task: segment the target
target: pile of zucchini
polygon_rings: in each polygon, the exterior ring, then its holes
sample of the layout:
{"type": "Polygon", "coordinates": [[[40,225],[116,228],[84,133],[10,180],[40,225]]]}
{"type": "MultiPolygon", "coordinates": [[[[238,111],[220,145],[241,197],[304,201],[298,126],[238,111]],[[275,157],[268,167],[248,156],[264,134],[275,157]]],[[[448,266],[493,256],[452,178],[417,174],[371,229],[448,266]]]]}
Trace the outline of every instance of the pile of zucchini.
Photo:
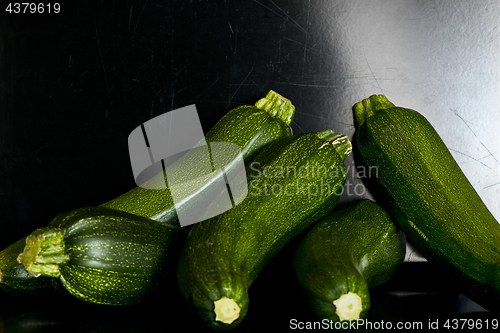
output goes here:
{"type": "MultiPolygon", "coordinates": [[[[318,318],[338,322],[365,318],[370,307],[370,289],[389,281],[405,257],[406,238],[431,262],[448,274],[464,294],[489,310],[497,311],[500,298],[500,227],[463,174],[439,136],[423,116],[415,111],[395,106],[382,95],[374,95],[354,105],[354,116],[356,125],[355,146],[366,166],[377,168],[377,176],[370,185],[377,201],[361,200],[336,207],[346,180],[347,169],[344,162],[354,149],[347,136],[329,130],[293,135],[290,127],[295,111],[292,102],[272,90],[254,105],[240,106],[227,113],[206,135],[206,142],[230,142],[239,146],[246,166],[248,193],[245,199],[229,211],[188,227],[180,227],[170,190],[154,190],[138,187],[100,206],[79,208],[56,216],[46,227],[40,228],[0,252],[0,288],[15,295],[35,295],[55,288],[86,302],[110,305],[128,305],[146,302],[167,284],[174,282],[195,319],[214,329],[231,329],[240,324],[249,310],[249,289],[267,264],[292,240],[299,239],[293,257],[293,269],[299,289],[318,318]]],[[[170,171],[188,173],[196,168],[196,155],[188,153],[169,167],[170,171]]],[[[216,198],[221,193],[209,182],[184,203],[187,208],[203,196],[216,198]]],[[[166,182],[162,172],[153,181],[166,182]]],[[[231,173],[231,162],[224,171],[231,173]]]]}

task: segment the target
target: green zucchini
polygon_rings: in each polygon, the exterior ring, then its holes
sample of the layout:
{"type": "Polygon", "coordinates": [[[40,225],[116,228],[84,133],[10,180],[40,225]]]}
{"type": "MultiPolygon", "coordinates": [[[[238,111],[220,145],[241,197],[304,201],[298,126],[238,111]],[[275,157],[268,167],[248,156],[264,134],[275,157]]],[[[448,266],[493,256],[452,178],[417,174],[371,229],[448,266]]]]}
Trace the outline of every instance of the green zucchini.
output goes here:
{"type": "Polygon", "coordinates": [[[178,252],[184,239],[185,229],[129,214],[100,207],[85,207],[60,215],[52,221],[48,227],[37,229],[27,237],[24,249],[19,255],[18,261],[23,264],[27,272],[35,279],[46,276],[51,278],[55,285],[77,298],[91,303],[111,305],[120,305],[137,304],[151,297],[168,280],[175,281],[175,268],[178,252]]]}
{"type": "MultiPolygon", "coordinates": [[[[291,102],[274,91],[270,91],[265,98],[260,99],[255,105],[243,105],[231,110],[205,135],[205,142],[226,142],[233,143],[240,147],[243,161],[247,162],[263,147],[269,143],[281,137],[291,135],[291,130],[290,126],[294,116],[295,109],[291,102]]],[[[127,212],[159,221],[177,225],[179,224],[177,213],[170,191],[166,189],[149,189],[141,187],[137,187],[112,200],[100,206],[127,212]]],[[[197,174],[200,158],[201,150],[192,149],[175,162],[169,166],[168,174],[180,180],[184,175],[197,174]]],[[[154,187],[159,188],[168,184],[163,172],[150,181],[150,187],[154,186],[155,182],[159,182],[159,186],[154,187]]],[[[199,192],[195,195],[212,195],[205,186],[201,188],[206,192],[199,192]]],[[[185,205],[195,201],[191,198],[185,205]]],[[[179,205],[176,209],[183,209],[179,205]]]]}
{"type": "Polygon", "coordinates": [[[374,194],[405,233],[409,242],[430,262],[449,275],[451,281],[456,282],[463,293],[487,309],[500,310],[500,226],[467,179],[442,140],[430,123],[417,111],[395,106],[382,95],[374,95],[354,105],[353,109],[357,127],[355,140],[361,157],[366,164],[377,169],[378,176],[374,181],[374,194]]]}
{"type": "Polygon", "coordinates": [[[335,210],[312,228],[300,242],[296,251],[293,262],[295,274],[300,286],[304,289],[309,304],[315,315],[322,320],[326,319],[334,323],[365,318],[370,306],[370,289],[388,282],[405,257],[406,245],[404,234],[400,232],[385,210],[376,203],[366,199],[347,204],[335,210]]]}
{"type": "Polygon", "coordinates": [[[36,279],[25,270],[23,265],[17,261],[18,256],[23,250],[26,242],[26,238],[23,238],[12,244],[0,252],[0,287],[5,291],[13,295],[22,296],[37,294],[43,291],[51,290],[51,282],[49,277],[43,277],[36,279]]]}
{"type": "Polygon", "coordinates": [[[314,222],[320,219],[332,210],[339,198],[346,178],[346,169],[344,161],[351,151],[351,144],[346,136],[327,130],[314,134],[307,133],[281,138],[264,147],[246,167],[247,180],[249,185],[249,194],[241,203],[231,210],[208,220],[195,224],[189,234],[179,261],[177,277],[181,293],[198,318],[208,326],[217,329],[228,329],[237,326],[246,316],[249,304],[248,291],[249,287],[269,261],[292,239],[314,222]]]}

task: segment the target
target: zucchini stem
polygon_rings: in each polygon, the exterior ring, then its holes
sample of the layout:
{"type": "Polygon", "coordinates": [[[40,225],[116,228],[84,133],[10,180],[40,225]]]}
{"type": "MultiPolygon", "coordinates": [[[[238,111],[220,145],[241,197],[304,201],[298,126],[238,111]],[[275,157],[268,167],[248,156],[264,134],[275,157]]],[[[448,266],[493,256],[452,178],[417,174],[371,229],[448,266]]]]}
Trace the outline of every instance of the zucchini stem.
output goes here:
{"type": "Polygon", "coordinates": [[[352,149],[352,145],[349,139],[346,135],[337,133],[329,129],[315,133],[317,137],[321,139],[330,142],[338,153],[345,158],[351,153],[352,149]]]}
{"type": "Polygon", "coordinates": [[[352,320],[360,319],[359,318],[362,311],[362,300],[360,296],[352,292],[342,295],[332,303],[336,306],[336,313],[341,321],[352,320]]]}
{"type": "Polygon", "coordinates": [[[60,276],[59,265],[69,260],[69,256],[65,252],[63,239],[65,234],[65,230],[56,228],[49,229],[47,228],[41,228],[36,230],[26,238],[26,244],[23,251],[19,255],[17,259],[18,262],[24,265],[25,269],[32,275],[36,277],[42,275],[54,277],[60,276]]]}
{"type": "Polygon", "coordinates": [[[372,116],[376,114],[378,110],[385,109],[395,107],[395,105],[388,100],[384,95],[373,95],[357,103],[353,106],[354,112],[355,122],[357,127],[361,126],[366,120],[367,118],[372,116]]]}
{"type": "Polygon", "coordinates": [[[262,98],[255,103],[255,106],[260,109],[267,111],[271,116],[278,118],[284,122],[289,126],[291,125],[295,112],[295,108],[291,101],[272,90],[265,96],[267,97],[262,98]]]}
{"type": "Polygon", "coordinates": [[[237,303],[232,299],[223,296],[222,298],[214,302],[214,307],[215,305],[214,311],[216,315],[215,321],[216,320],[220,321],[226,324],[230,324],[234,321],[239,317],[240,310],[241,310],[237,303]]]}

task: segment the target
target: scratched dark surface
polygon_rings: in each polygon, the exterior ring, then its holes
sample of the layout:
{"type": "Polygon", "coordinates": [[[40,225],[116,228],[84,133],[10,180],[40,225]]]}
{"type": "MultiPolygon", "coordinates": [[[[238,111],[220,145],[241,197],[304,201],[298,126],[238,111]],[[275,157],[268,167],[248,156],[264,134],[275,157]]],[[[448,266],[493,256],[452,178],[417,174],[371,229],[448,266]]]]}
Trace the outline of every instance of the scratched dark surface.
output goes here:
{"type": "MultiPolygon", "coordinates": [[[[352,104],[370,95],[383,93],[395,104],[419,110],[436,128],[471,182],[494,215],[500,218],[500,139],[498,111],[500,106],[500,10],[496,1],[284,1],[109,1],[98,1],[75,1],[62,5],[60,14],[9,14],[4,11],[8,3],[2,0],[0,58],[1,73],[0,90],[0,244],[2,248],[46,224],[58,213],[80,207],[100,204],[121,194],[135,186],[129,159],[127,141],[129,133],[143,122],[173,109],[195,103],[205,132],[233,107],[253,103],[272,89],[291,99],[297,110],[292,126],[294,133],[321,131],[327,128],[353,137],[352,104]]],[[[75,331],[84,332],[140,332],[159,325],[166,331],[177,321],[188,329],[192,322],[167,299],[159,306],[139,308],[114,308],[98,307],[53,297],[45,307],[37,297],[29,301],[2,294],[0,306],[0,331],[13,332],[75,331]],[[69,309],[79,309],[86,314],[85,321],[75,312],[69,309]]],[[[406,263],[394,281],[374,295],[374,302],[382,312],[373,310],[373,319],[422,320],[426,323],[430,317],[450,318],[482,310],[451,287],[424,263],[406,263]]],[[[309,319],[290,277],[286,252],[252,285],[250,313],[237,332],[257,332],[265,320],[272,329],[287,330],[291,318],[309,319]]],[[[342,202],[361,197],[371,197],[354,173],[350,173],[342,202]]],[[[354,161],[350,157],[346,163],[354,171],[354,161]]]]}

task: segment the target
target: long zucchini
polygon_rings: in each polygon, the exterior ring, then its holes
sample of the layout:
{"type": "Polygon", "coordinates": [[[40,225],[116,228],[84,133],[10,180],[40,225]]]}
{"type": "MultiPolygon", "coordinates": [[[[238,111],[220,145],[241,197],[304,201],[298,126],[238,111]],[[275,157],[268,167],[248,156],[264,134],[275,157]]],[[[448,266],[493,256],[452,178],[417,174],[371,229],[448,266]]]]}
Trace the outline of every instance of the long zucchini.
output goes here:
{"type": "Polygon", "coordinates": [[[27,237],[24,249],[18,256],[18,261],[23,264],[26,270],[35,280],[41,277],[52,277],[54,284],[75,297],[90,303],[113,305],[137,304],[151,297],[167,281],[174,281],[177,257],[186,233],[185,229],[129,214],[100,207],[85,207],[60,215],[46,228],[37,229],[27,237]]]}
{"type": "Polygon", "coordinates": [[[228,329],[237,326],[246,316],[249,304],[248,289],[271,258],[292,239],[312,223],[320,219],[333,209],[339,199],[346,176],[344,160],[351,152],[351,144],[346,136],[327,130],[314,134],[303,134],[281,138],[264,147],[247,166],[246,173],[248,177],[249,195],[235,208],[211,219],[195,224],[189,234],[179,261],[177,277],[180,289],[187,302],[201,320],[210,327],[218,329],[228,329]]]}
{"type": "Polygon", "coordinates": [[[398,223],[412,245],[423,254],[426,259],[448,274],[451,282],[456,282],[463,293],[481,305],[491,310],[500,310],[500,226],[476,192],[431,124],[417,111],[395,106],[382,95],[375,95],[355,104],[353,108],[357,128],[356,141],[361,157],[367,165],[377,168],[378,176],[375,180],[377,200],[381,201],[394,220],[398,223]]]}
{"type": "MultiPolygon", "coordinates": [[[[387,213],[377,204],[369,200],[361,200],[337,208],[330,214],[314,226],[301,241],[294,256],[294,266],[295,274],[300,285],[305,290],[310,307],[320,320],[326,319],[334,323],[365,318],[370,306],[370,289],[388,282],[405,257],[406,245],[404,234],[398,230],[387,213]]],[[[342,323],[337,326],[342,328],[342,323]]]]}
{"type": "MultiPolygon", "coordinates": [[[[244,163],[249,161],[264,146],[281,137],[291,135],[290,125],[294,117],[295,109],[291,102],[274,91],[270,91],[265,98],[260,99],[255,105],[243,105],[233,109],[217,122],[205,137],[205,142],[224,142],[233,143],[240,147],[244,163]]],[[[141,187],[137,187],[112,200],[101,205],[108,208],[119,210],[170,224],[179,225],[177,211],[169,189],[149,189],[141,187]]],[[[203,161],[204,156],[199,156],[205,151],[193,149],[169,166],[168,174],[178,179],[182,179],[198,173],[199,161],[203,161]]],[[[182,205],[188,205],[195,201],[196,196],[211,196],[212,192],[208,192],[209,186],[202,186],[199,191],[192,195],[193,198],[182,205]]],[[[159,182],[161,186],[155,188],[160,188],[168,183],[162,172],[151,180],[150,188],[154,186],[155,182],[159,182]]],[[[176,208],[189,210],[192,206],[184,208],[181,204],[176,208]]],[[[216,178],[210,178],[207,182],[219,180],[216,178]]],[[[224,171],[231,172],[231,166],[224,171]]]]}

